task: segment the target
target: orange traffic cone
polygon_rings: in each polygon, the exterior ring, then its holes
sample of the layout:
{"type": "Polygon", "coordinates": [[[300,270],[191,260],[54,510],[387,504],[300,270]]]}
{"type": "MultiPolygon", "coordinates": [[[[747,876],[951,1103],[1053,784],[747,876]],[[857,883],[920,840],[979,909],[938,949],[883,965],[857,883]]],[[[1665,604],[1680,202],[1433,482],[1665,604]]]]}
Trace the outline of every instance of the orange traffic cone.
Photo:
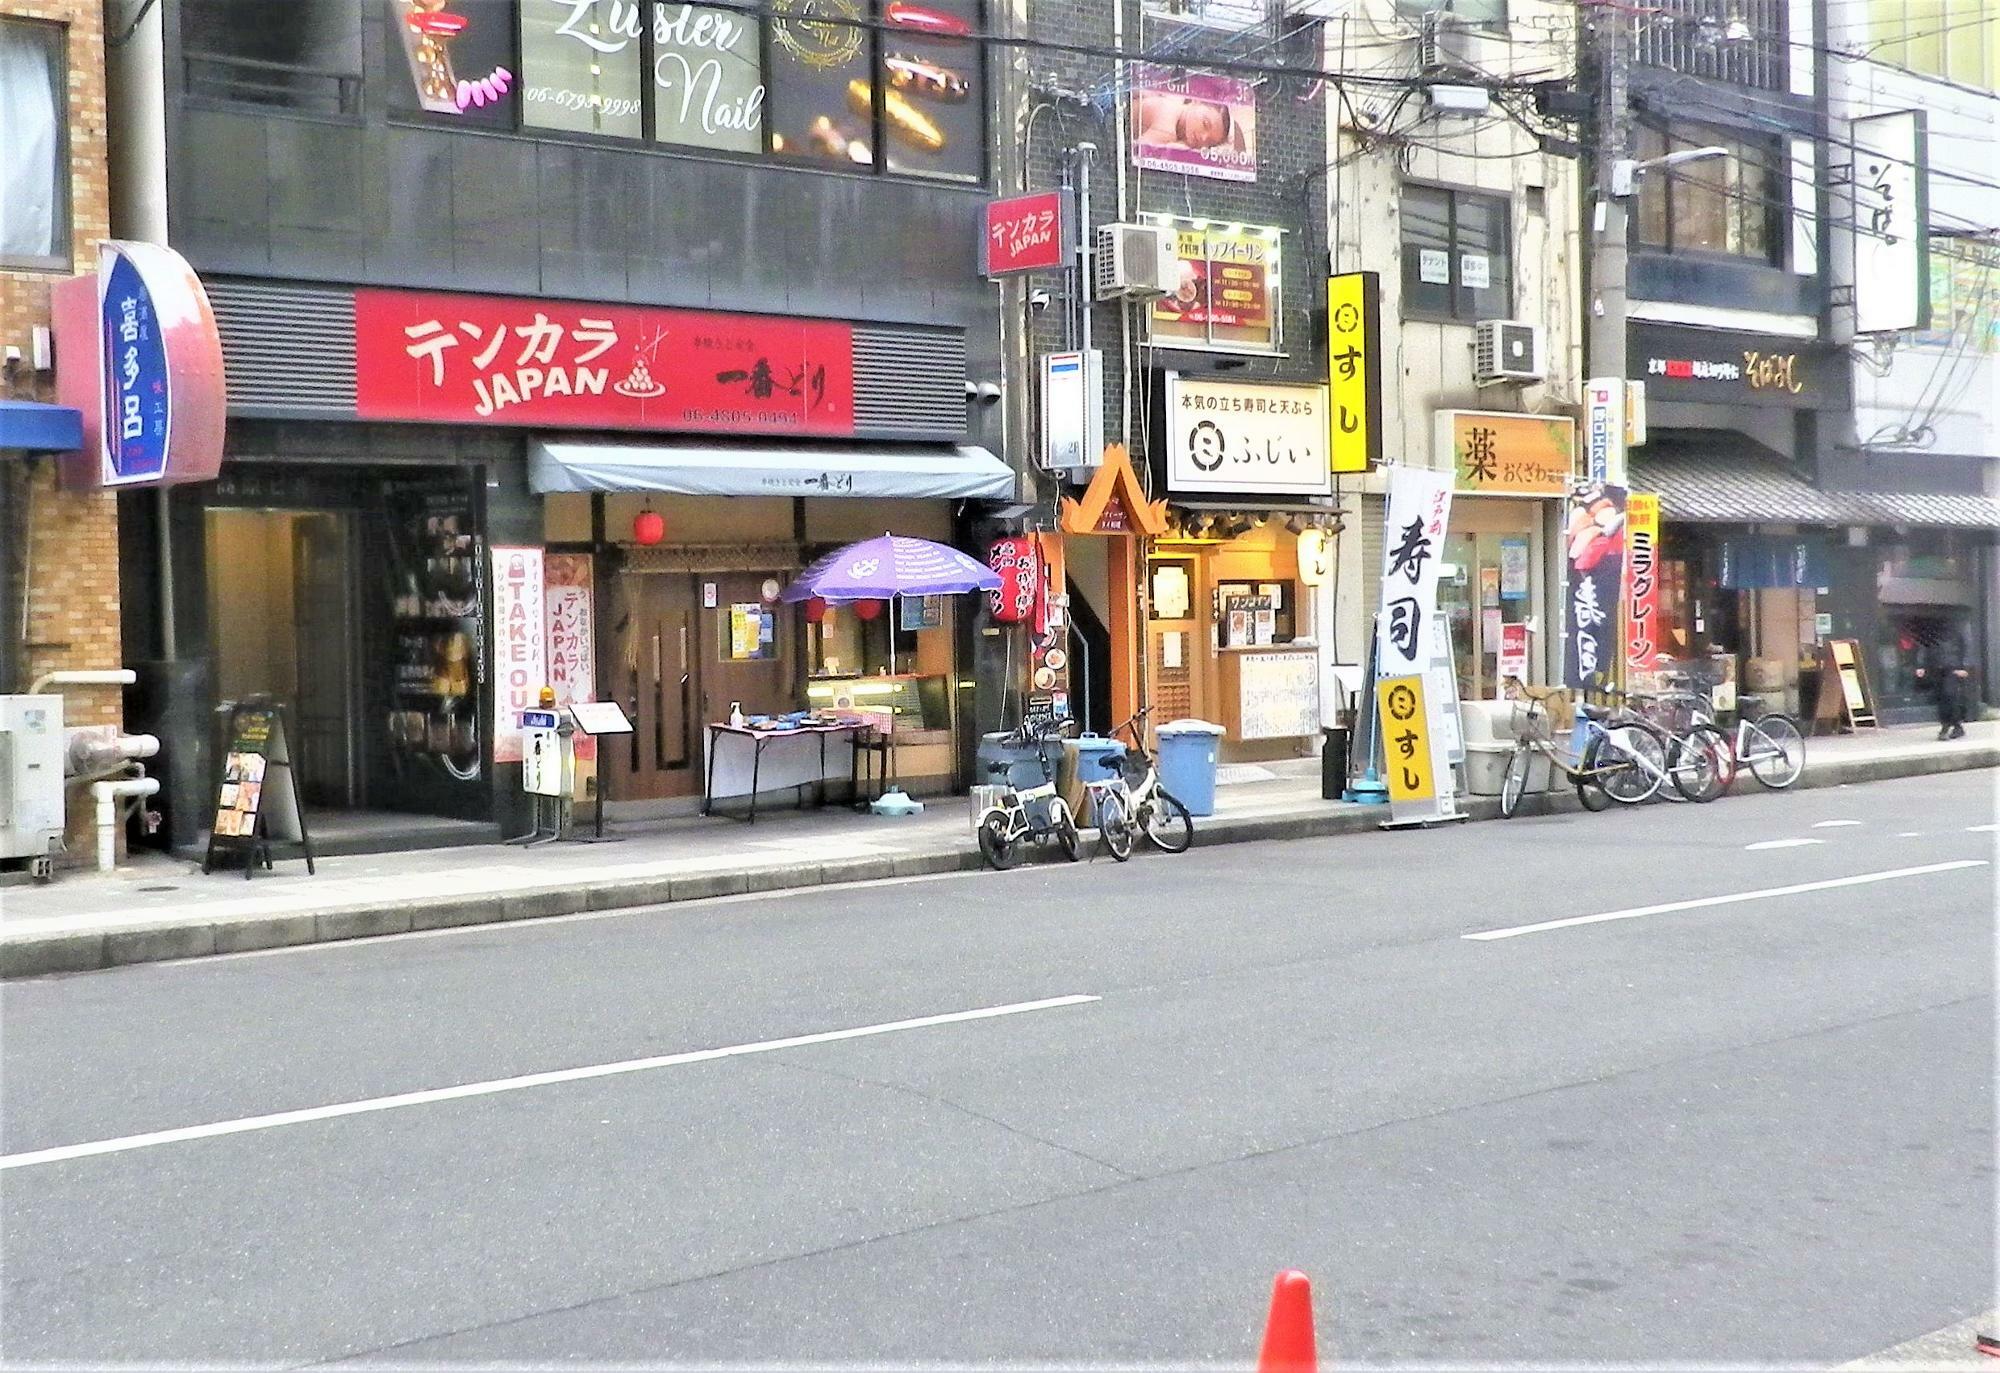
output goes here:
{"type": "Polygon", "coordinates": [[[1309,1278],[1299,1270],[1286,1270],[1278,1274],[1275,1280],[1268,1319],[1258,1364],[1258,1373],[1318,1373],[1309,1278]]]}

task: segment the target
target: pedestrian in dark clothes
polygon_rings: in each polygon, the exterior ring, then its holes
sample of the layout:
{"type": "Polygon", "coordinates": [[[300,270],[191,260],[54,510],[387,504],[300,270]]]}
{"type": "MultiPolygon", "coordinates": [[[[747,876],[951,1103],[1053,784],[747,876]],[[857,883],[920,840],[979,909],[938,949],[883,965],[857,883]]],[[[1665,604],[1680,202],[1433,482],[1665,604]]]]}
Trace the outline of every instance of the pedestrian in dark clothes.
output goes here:
{"type": "Polygon", "coordinates": [[[1954,627],[1944,631],[1935,643],[1929,646],[1928,664],[1916,670],[1917,681],[1927,684],[1936,692],[1940,742],[1965,736],[1964,723],[1968,715],[1971,691],[1970,657],[1963,628],[1954,627]]]}

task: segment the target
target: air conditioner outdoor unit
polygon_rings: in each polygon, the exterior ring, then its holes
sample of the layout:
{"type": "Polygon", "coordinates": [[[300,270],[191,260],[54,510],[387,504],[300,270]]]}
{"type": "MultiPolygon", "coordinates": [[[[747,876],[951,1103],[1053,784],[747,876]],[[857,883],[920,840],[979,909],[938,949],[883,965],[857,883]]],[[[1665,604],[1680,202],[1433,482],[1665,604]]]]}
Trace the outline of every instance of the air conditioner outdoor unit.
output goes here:
{"type": "Polygon", "coordinates": [[[1468,48],[1466,23],[1447,8],[1426,11],[1420,16],[1417,44],[1418,69],[1423,74],[1472,70],[1474,66],[1468,48]]]}
{"type": "Polygon", "coordinates": [[[1135,298],[1154,298],[1167,295],[1178,287],[1179,266],[1172,231],[1165,226],[1133,223],[1113,223],[1098,227],[1095,246],[1094,282],[1096,299],[1135,298]]]}
{"type": "Polygon", "coordinates": [[[1480,382],[1530,382],[1544,379],[1547,371],[1545,337],[1541,326],[1512,320],[1487,320],[1476,323],[1474,361],[1476,380],[1480,382]]]}

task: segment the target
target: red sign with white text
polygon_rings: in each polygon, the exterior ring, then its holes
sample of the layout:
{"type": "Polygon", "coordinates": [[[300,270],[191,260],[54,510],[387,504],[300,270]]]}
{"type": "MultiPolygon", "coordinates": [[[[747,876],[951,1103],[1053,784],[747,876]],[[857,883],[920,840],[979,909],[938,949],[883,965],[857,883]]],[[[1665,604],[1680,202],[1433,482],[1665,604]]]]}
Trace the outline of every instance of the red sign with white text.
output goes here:
{"type": "Polygon", "coordinates": [[[1062,270],[1067,264],[1073,229],[1064,193],[1058,190],[990,201],[983,212],[982,259],[984,274],[990,277],[1045,270],[1062,270]]]}
{"type": "Polygon", "coordinates": [[[579,428],[822,435],[854,433],[853,329],[846,323],[603,304],[363,289],[355,293],[357,412],[364,419],[579,428]]]}

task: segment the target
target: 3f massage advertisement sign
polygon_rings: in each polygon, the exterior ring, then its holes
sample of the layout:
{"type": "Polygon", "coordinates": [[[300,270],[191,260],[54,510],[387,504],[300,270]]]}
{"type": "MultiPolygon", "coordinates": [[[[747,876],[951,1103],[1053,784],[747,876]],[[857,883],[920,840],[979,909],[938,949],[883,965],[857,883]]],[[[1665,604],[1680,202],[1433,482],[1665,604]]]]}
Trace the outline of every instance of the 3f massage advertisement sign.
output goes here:
{"type": "Polygon", "coordinates": [[[357,412],[361,419],[546,427],[840,436],[855,432],[853,331],[849,323],[603,304],[364,289],[355,293],[357,412]]]}

